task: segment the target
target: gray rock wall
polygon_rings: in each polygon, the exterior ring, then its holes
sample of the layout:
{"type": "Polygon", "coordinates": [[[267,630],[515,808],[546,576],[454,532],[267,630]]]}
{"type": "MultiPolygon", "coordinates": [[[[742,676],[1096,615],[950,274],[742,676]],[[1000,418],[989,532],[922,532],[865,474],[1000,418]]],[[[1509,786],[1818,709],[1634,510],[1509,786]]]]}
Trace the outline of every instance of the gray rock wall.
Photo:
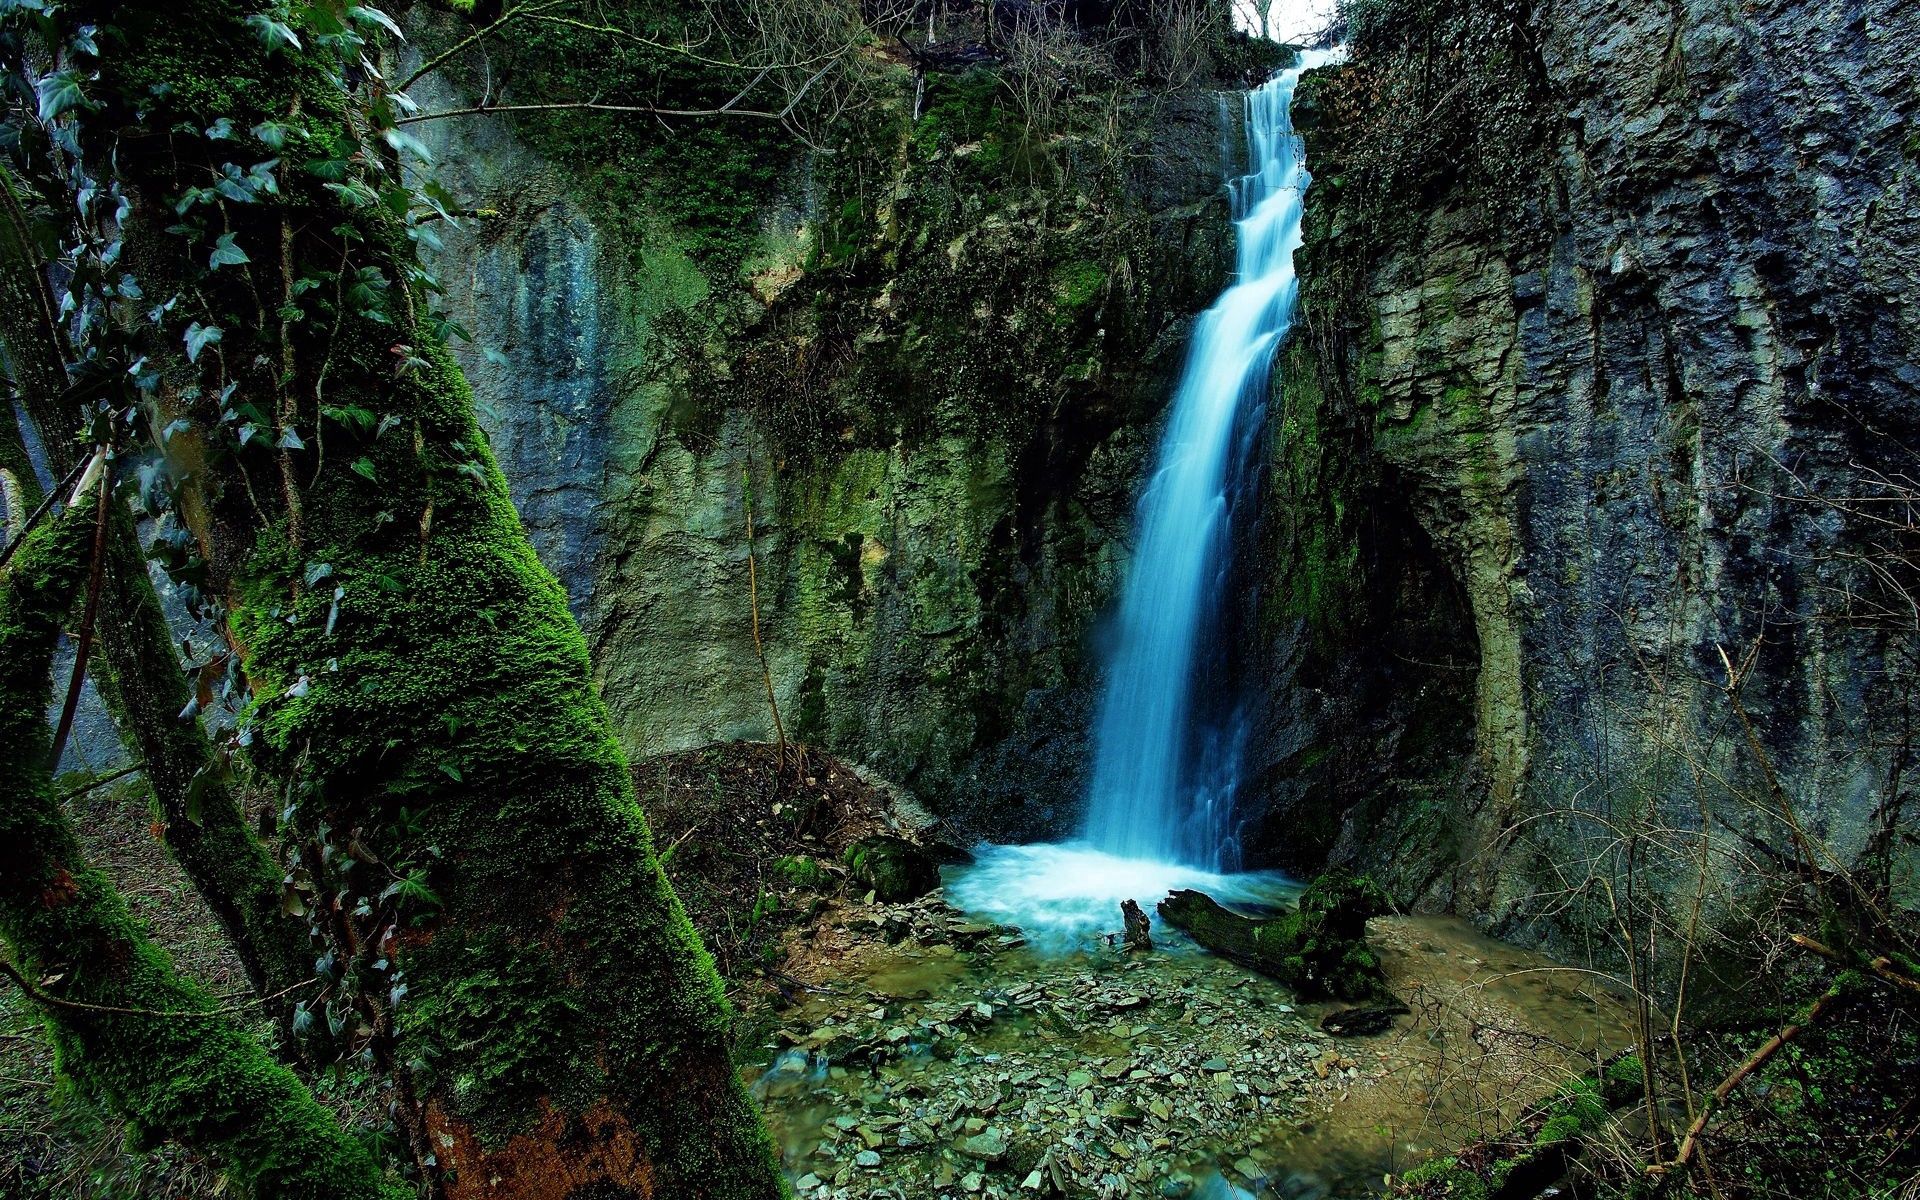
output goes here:
{"type": "Polygon", "coordinates": [[[461,353],[489,433],[542,559],[560,576],[589,637],[604,692],[629,751],[640,756],[728,738],[773,738],[749,606],[746,481],[751,476],[761,635],[786,732],[898,779],[967,831],[1006,838],[1061,830],[1076,817],[1081,797],[1092,645],[1130,533],[1133,494],[1190,318],[1217,293],[1232,257],[1221,148],[1239,145],[1237,97],[1198,92],[1141,101],[1144,154],[1117,183],[1088,171],[1046,187],[979,173],[979,146],[908,140],[890,160],[891,216],[855,272],[824,264],[817,212],[838,205],[808,158],[795,154],[738,276],[698,260],[685,233],[662,221],[607,222],[565,167],[544,161],[493,118],[433,126],[442,179],[463,204],[489,212],[448,233],[435,265],[453,316],[475,335],[461,353]],[[829,429],[801,446],[782,434],[797,414],[829,429]]]}
{"type": "MultiPolygon", "coordinates": [[[[1406,198],[1414,231],[1373,264],[1346,350],[1299,364],[1347,400],[1322,406],[1323,423],[1347,423],[1369,480],[1392,482],[1382,519],[1408,522],[1440,552],[1472,627],[1430,654],[1473,662],[1471,750],[1453,768],[1470,786],[1436,792],[1435,810],[1390,809],[1325,785],[1281,802],[1329,805],[1344,817],[1335,853],[1394,874],[1403,891],[1523,929],[1592,901],[1626,830],[1722,831],[1712,868],[1736,897],[1741,855],[1786,841],[1764,770],[1783,779],[1795,814],[1838,863],[1856,862],[1888,797],[1905,792],[1915,616],[1905,600],[1908,507],[1848,500],[1879,494],[1879,476],[1913,481],[1920,439],[1920,135],[1920,10],[1899,0],[1645,4],[1598,0],[1549,0],[1529,20],[1549,122],[1537,170],[1538,202],[1519,225],[1503,223],[1469,181],[1406,198]],[[1396,859],[1407,830],[1421,821],[1446,833],[1446,861],[1396,859]],[[1724,685],[1730,660],[1763,752],[1753,751],[1724,685]]],[[[1337,173],[1357,150],[1326,129],[1308,140],[1337,173]]],[[[1345,202],[1320,192],[1320,230],[1337,228],[1345,202]]],[[[1330,276],[1339,246],[1310,261],[1330,276]]],[[[1321,291],[1321,325],[1337,324],[1321,291]]]]}

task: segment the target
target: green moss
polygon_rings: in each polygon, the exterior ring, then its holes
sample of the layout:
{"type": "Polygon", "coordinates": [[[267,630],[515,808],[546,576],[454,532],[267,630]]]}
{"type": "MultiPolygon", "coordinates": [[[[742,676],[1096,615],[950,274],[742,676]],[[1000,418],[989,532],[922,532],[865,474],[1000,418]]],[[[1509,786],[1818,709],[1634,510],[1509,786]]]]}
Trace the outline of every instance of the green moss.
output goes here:
{"type": "Polygon", "coordinates": [[[1068,313],[1083,308],[1097,298],[1108,278],[1106,269],[1100,263],[1087,261],[1069,261],[1056,267],[1052,275],[1055,292],[1060,307],[1068,313]]]}
{"type": "Polygon", "coordinates": [[[773,869],[789,886],[816,890],[825,886],[830,877],[822,863],[805,855],[781,857],[774,862],[773,869]]]}
{"type": "MultiPolygon", "coordinates": [[[[254,764],[287,790],[290,829],[321,895],[341,901],[334,938],[337,1001],[358,997],[378,1047],[414,1065],[420,1123],[444,1170],[503,1171],[508,1137],[593,1105],[607,1115],[586,1133],[622,1140],[662,1193],[765,1198],[785,1193],[765,1131],[731,1067],[721,982],[661,872],[562,589],[534,556],[476,420],[467,383],[429,325],[413,246],[387,206],[352,206],[320,179],[293,171],[275,202],[235,210],[231,235],[253,264],[208,274],[184,245],[147,244],[142,256],[198,283],[197,300],[224,329],[226,362],[292,363],[292,390],[306,395],[324,370],[329,399],[373,413],[377,428],[329,430],[326,458],[297,449],[298,508],[278,489],[251,489],[247,472],[273,471],[275,450],[223,443],[216,414],[197,408],[184,413],[209,453],[199,477],[215,517],[201,532],[219,541],[231,630],[258,700],[246,718],[254,764]],[[299,272],[331,278],[345,246],[348,270],[383,283],[369,303],[334,310],[329,288],[311,292],[316,319],[295,324],[286,343],[251,315],[284,254],[299,272]],[[528,1025],[499,1039],[475,1035],[501,1014],[528,1025]]],[[[227,0],[193,0],[161,21],[150,12],[103,62],[100,97],[138,97],[158,125],[204,127],[223,116],[243,130],[298,107],[309,137],[324,144],[345,140],[353,115],[335,59],[311,36],[306,51],[271,54],[246,30],[247,6],[227,0]],[[200,88],[152,96],[142,79],[194,77],[213,69],[249,82],[218,112],[200,88]]],[[[120,175],[141,204],[159,207],[226,147],[193,143],[152,158],[120,156],[120,175]]],[[[71,16],[111,24],[116,14],[79,5],[71,16]]]]}
{"type": "Polygon", "coordinates": [[[1443,1156],[1410,1170],[1400,1180],[1404,1193],[1437,1200],[1444,1197],[1448,1200],[1486,1200],[1489,1194],[1486,1182],[1477,1174],[1462,1167],[1454,1156],[1443,1156]]]}
{"type": "Polygon", "coordinates": [[[60,619],[78,592],[87,561],[92,505],[82,505],[35,533],[0,584],[0,851],[0,925],[12,966],[63,1001],[40,1008],[62,1075],[131,1123],[137,1141],[177,1140],[216,1156],[233,1182],[261,1200],[392,1197],[367,1153],[284,1067],[230,1019],[211,995],[178,974],[166,954],[148,940],[106,878],[85,861],[45,765],[51,747],[44,716],[49,703],[52,651],[60,619]]]}
{"type": "Polygon", "coordinates": [[[851,878],[857,886],[869,889],[884,903],[901,903],[915,899],[939,886],[940,880],[937,867],[923,850],[900,838],[887,835],[873,835],[849,846],[844,857],[851,878]]]}

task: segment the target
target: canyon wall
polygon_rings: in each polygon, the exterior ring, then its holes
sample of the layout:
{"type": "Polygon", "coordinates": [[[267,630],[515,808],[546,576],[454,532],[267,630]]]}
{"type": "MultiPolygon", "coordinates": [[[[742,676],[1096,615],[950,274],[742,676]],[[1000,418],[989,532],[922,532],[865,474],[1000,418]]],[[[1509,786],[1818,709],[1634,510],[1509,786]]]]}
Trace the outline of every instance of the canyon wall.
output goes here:
{"type": "MultiPolygon", "coordinates": [[[[1281,856],[1290,824],[1312,822],[1317,840],[1292,849],[1304,866],[1330,856],[1377,870],[1406,898],[1480,914],[1508,931],[1549,936],[1597,910],[1623,844],[1677,841],[1702,827],[1726,834],[1707,869],[1730,882],[1789,845],[1788,811],[1832,867],[1903,853],[1911,884],[1911,817],[1904,817],[1912,711],[1912,520],[1920,409],[1920,11],[1897,0],[1776,2],[1545,0],[1535,5],[1370,3],[1351,66],[1317,77],[1308,92],[1308,156],[1315,169],[1305,270],[1309,334],[1294,344],[1274,438],[1280,479],[1312,507],[1314,527],[1274,538],[1276,571],[1332,598],[1269,615],[1280,679],[1267,781],[1281,856]],[[1347,686],[1318,707],[1296,694],[1324,677],[1347,686]],[[1304,750],[1324,744],[1346,753],[1308,764],[1304,750]]],[[[1684,891],[1691,865],[1660,883],[1684,891]]]]}
{"type": "MultiPolygon", "coordinates": [[[[1335,861],[1373,870],[1407,903],[1459,909],[1517,936],[1551,940],[1591,926],[1622,844],[1721,830],[1711,869],[1737,906],[1741,856],[1777,854],[1789,813],[1837,864],[1904,857],[1914,610],[1908,569],[1920,402],[1919,16],[1894,0],[1633,5],[1620,0],[1372,0],[1358,5],[1353,63],[1310,76],[1299,102],[1311,170],[1302,321],[1274,376],[1264,516],[1239,536],[1256,563],[1243,662],[1263,698],[1245,806],[1248,858],[1305,873],[1335,861]]],[[[668,152],[630,132],[481,119],[432,125],[448,190],[480,212],[449,233],[437,262],[489,429],[541,553],[567,585],[628,748],[637,755],[772,733],[768,680],[788,733],[897,779],[967,834],[1011,840],[1060,834],[1078,816],[1101,624],[1127,553],[1134,504],[1190,320],[1225,283],[1233,245],[1223,188],[1239,157],[1238,98],[1224,88],[1128,89],[1035,145],[990,66],[926,72],[881,64],[882,86],[837,149],[684,131],[668,152]]],[[[1676,863],[1662,882],[1677,894],[1694,868],[1676,863]]]]}
{"type": "MultiPolygon", "coordinates": [[[[629,752],[639,757],[725,739],[773,739],[769,680],[787,737],[830,750],[908,787],[952,821],[956,836],[1036,837],[1070,828],[1082,797],[1094,646],[1130,535],[1133,499],[1192,316],[1210,302],[1231,267],[1232,236],[1223,184],[1241,150],[1239,95],[1219,88],[1135,89],[1108,96],[1113,139],[1090,138],[1085,112],[1045,145],[1032,145],[991,70],[913,73],[884,64],[846,143],[828,152],[752,131],[749,188],[701,204],[734,206],[717,219],[686,201],[687,181],[631,161],[632,151],[491,117],[432,124],[440,180],[471,210],[435,258],[451,315],[474,335],[460,351],[493,442],[540,554],[562,579],[590,640],[604,693],[629,752]]],[[[674,134],[726,146],[734,128],[674,134]]],[[[457,103],[452,92],[423,90],[425,103],[457,103]]]]}

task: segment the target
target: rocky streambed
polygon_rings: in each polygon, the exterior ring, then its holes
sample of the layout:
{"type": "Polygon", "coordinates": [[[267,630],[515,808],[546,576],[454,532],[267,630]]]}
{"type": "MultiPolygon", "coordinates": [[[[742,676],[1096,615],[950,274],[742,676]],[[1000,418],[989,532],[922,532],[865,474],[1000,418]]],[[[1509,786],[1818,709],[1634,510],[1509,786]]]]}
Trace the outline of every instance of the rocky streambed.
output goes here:
{"type": "Polygon", "coordinates": [[[1374,921],[1371,933],[1394,991],[1409,1009],[1374,1037],[1333,1037],[1320,1023],[1349,1005],[1300,1003],[1280,985],[1201,951],[1160,927],[1154,952],[1137,955],[1095,938],[1074,952],[1037,951],[1016,928],[974,919],[936,893],[907,905],[836,901],[798,932],[787,967],[795,1002],[770,1018],[754,1082],[802,1200],[1010,1197],[1359,1196],[1381,1191],[1387,1178],[1506,1120],[1628,1042],[1626,1007],[1605,982],[1483,937],[1452,919],[1395,916],[1374,921]]]}

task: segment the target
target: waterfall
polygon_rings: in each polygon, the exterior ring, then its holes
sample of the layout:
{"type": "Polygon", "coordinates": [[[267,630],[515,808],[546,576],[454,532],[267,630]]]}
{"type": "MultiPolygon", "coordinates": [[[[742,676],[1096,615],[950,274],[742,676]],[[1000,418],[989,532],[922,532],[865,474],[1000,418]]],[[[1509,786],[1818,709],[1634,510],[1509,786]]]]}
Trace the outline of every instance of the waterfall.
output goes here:
{"type": "Polygon", "coordinates": [[[1117,638],[1095,727],[1095,762],[1082,838],[1088,845],[1118,857],[1178,863],[1215,871],[1236,865],[1231,815],[1243,716],[1231,716],[1227,730],[1200,728],[1194,718],[1194,690],[1208,652],[1218,648],[1235,505],[1234,443],[1250,412],[1264,404],[1272,358],[1290,326],[1298,290],[1292,255],[1300,247],[1303,198],[1309,179],[1289,108],[1301,73],[1326,61],[1326,54],[1308,52],[1301,62],[1246,96],[1246,133],[1251,171],[1230,184],[1237,239],[1236,280],[1197,321],[1154,471],[1139,505],[1139,538],[1119,609],[1117,638]]]}
{"type": "Polygon", "coordinates": [[[1304,51],[1299,62],[1244,98],[1249,172],[1229,185],[1237,242],[1235,281],[1197,321],[1150,479],[1139,502],[1137,543],[1123,590],[1094,731],[1094,765],[1080,840],[1063,845],[981,846],[975,864],[950,875],[947,895],[959,906],[1020,925],[1044,941],[1114,927],[1121,899],[1137,899],[1149,907],[1173,888],[1199,888],[1226,902],[1270,902],[1286,881],[1275,875],[1226,874],[1239,866],[1232,805],[1247,722],[1227,683],[1233,676],[1231,566],[1233,542],[1249,514],[1271,363],[1291,324],[1298,289],[1292,257],[1301,244],[1302,205],[1309,178],[1291,120],[1292,95],[1303,72],[1335,60],[1339,51],[1304,51]]]}

